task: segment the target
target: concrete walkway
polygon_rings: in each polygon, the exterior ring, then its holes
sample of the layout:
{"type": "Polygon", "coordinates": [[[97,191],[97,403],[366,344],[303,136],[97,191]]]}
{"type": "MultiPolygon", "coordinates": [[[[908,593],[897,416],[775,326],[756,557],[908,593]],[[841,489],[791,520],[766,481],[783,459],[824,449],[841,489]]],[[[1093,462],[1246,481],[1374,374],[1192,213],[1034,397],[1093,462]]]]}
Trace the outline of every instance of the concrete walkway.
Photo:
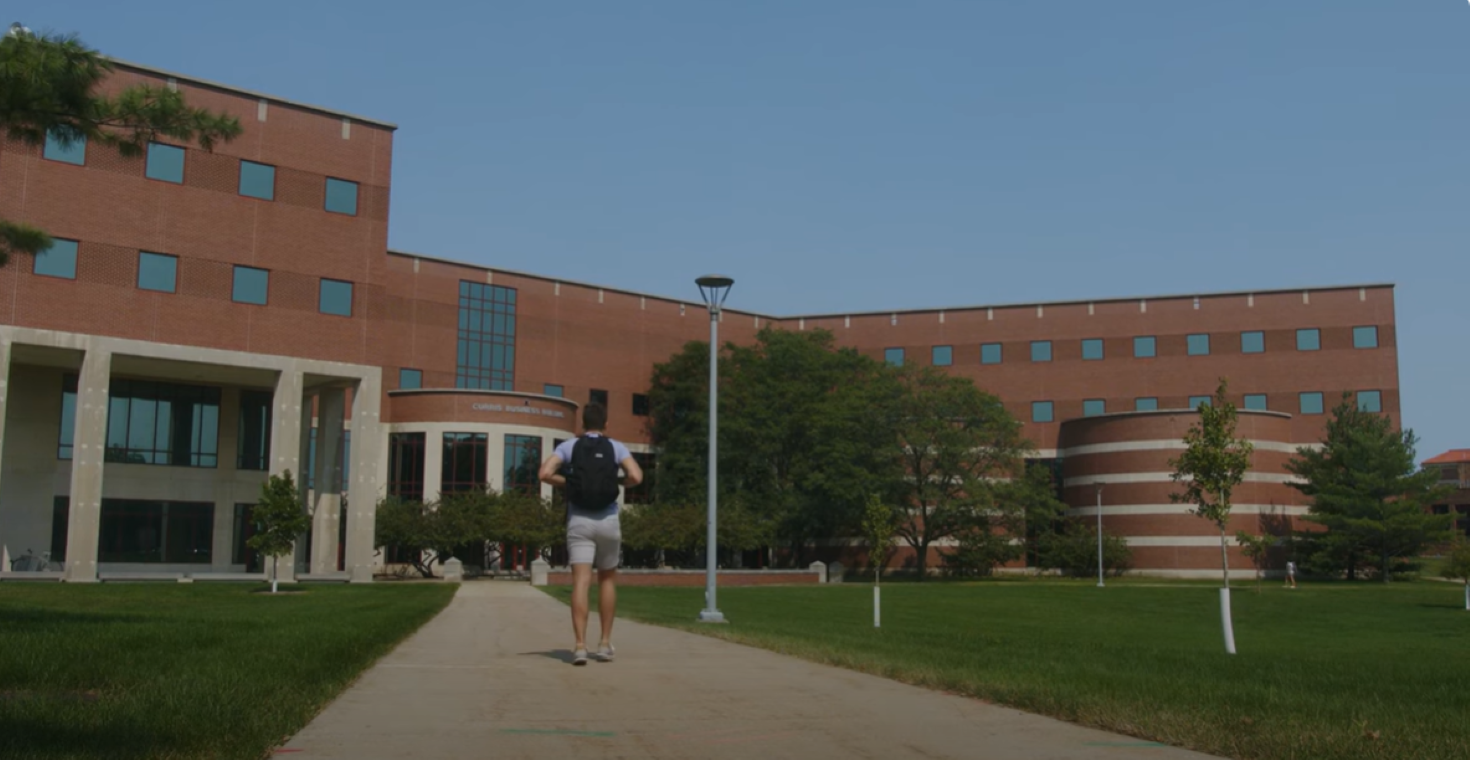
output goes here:
{"type": "Polygon", "coordinates": [[[477,581],[463,586],[447,609],[369,671],[279,752],[288,757],[362,760],[372,758],[790,758],[801,760],[864,758],[1001,758],[1181,760],[1208,756],[1085,728],[1005,708],[683,632],[619,620],[615,632],[617,662],[571,667],[569,613],[564,605],[525,584],[477,581]]]}

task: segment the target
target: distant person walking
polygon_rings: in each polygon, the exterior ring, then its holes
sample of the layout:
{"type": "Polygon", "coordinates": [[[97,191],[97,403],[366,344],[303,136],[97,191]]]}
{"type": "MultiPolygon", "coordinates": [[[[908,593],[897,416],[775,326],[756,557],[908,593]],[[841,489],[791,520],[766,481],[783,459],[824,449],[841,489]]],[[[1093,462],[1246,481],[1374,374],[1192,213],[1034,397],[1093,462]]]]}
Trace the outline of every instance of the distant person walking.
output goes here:
{"type": "Polygon", "coordinates": [[[612,661],[614,654],[611,638],[616,606],[616,578],[621,540],[618,504],[619,486],[635,486],[642,482],[643,472],[625,445],[605,435],[607,412],[603,406],[593,403],[583,408],[583,436],[561,443],[542,464],[539,475],[540,481],[564,488],[567,507],[567,545],[573,577],[572,621],[575,638],[573,665],[587,664],[586,630],[589,616],[589,594],[593,567],[597,570],[600,591],[599,602],[601,637],[596,656],[603,661],[612,661]]]}
{"type": "Polygon", "coordinates": [[[1286,586],[1293,589],[1297,588],[1296,577],[1296,563],[1293,561],[1288,561],[1286,565],[1286,586]]]}

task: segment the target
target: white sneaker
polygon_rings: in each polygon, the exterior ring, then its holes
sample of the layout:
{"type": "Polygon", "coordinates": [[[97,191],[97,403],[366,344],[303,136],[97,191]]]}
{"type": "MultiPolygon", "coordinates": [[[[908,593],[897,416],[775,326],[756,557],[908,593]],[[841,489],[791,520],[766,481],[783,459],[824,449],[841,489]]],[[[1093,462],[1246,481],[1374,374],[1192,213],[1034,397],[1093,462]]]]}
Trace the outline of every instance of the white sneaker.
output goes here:
{"type": "Polygon", "coordinates": [[[588,651],[584,648],[579,648],[574,651],[572,663],[575,666],[583,666],[587,664],[588,660],[588,651]]]}
{"type": "Polygon", "coordinates": [[[615,648],[610,644],[608,644],[599,648],[595,655],[600,662],[612,662],[615,654],[615,648]]]}

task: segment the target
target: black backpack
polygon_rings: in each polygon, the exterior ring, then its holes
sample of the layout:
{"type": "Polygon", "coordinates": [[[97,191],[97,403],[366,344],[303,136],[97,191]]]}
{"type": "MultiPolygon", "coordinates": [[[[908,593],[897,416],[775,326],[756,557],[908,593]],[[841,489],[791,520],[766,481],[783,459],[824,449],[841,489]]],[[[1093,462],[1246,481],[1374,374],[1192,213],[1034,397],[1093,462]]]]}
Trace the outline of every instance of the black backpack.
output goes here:
{"type": "Polygon", "coordinates": [[[600,510],[616,502],[619,495],[619,466],[611,440],[604,436],[582,436],[574,444],[571,457],[570,470],[567,475],[566,499],[569,504],[585,510],[600,510]]]}

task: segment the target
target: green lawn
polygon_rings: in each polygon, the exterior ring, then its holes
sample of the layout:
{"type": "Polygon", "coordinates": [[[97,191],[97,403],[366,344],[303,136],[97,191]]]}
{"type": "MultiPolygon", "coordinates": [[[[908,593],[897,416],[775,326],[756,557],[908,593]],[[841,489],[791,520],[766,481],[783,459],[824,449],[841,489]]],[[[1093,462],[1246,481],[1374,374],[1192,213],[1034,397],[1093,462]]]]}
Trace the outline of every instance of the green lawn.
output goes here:
{"type": "MultiPolygon", "coordinates": [[[[977,697],[1107,730],[1237,758],[1401,758],[1461,760],[1470,756],[1470,614],[1463,610],[1462,587],[1441,583],[1304,585],[1293,592],[1274,584],[1238,586],[1233,595],[1238,656],[1223,653],[1216,588],[1190,584],[1115,583],[1102,590],[1086,583],[1003,582],[900,584],[884,587],[883,629],[872,628],[871,585],[722,589],[718,605],[732,623],[715,627],[692,622],[703,603],[703,589],[620,588],[620,615],[703,633],[819,661],[977,697]]],[[[565,600],[567,588],[550,591],[565,600]]]]}
{"type": "Polygon", "coordinates": [[[450,585],[394,584],[306,587],[305,593],[274,596],[256,593],[257,585],[43,585],[0,583],[0,758],[261,758],[304,725],[363,670],[444,607],[455,590],[450,585]]]}

